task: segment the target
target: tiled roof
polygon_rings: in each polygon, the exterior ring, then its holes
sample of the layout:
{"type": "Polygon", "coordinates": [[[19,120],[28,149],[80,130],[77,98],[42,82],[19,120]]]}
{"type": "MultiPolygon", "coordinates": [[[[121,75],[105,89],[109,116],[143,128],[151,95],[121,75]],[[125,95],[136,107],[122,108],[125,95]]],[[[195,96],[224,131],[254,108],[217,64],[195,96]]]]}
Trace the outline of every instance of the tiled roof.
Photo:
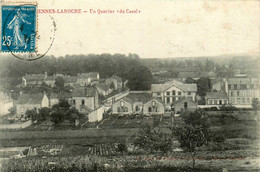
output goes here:
{"type": "Polygon", "coordinates": [[[34,80],[32,81],[40,80],[44,80],[46,76],[45,74],[28,74],[24,77],[27,81],[34,80]]]}
{"type": "Polygon", "coordinates": [[[151,84],[151,91],[154,92],[161,92],[165,90],[171,86],[173,85],[171,84],[151,84]]]}
{"type": "Polygon", "coordinates": [[[180,84],[176,85],[172,84],[152,84],[151,87],[152,92],[160,92],[164,91],[169,88],[173,86],[175,86],[184,91],[189,91],[193,92],[195,91],[196,93],[197,89],[197,85],[195,84],[180,84]]]}
{"type": "Polygon", "coordinates": [[[54,81],[56,77],[54,76],[47,76],[45,80],[47,80],[54,81]]]}
{"type": "Polygon", "coordinates": [[[40,93],[36,94],[22,94],[19,96],[17,101],[16,104],[41,104],[44,94],[43,93],[40,93]]]}
{"type": "Polygon", "coordinates": [[[228,78],[228,80],[227,78],[228,84],[251,84],[249,83],[253,84],[251,83],[257,83],[258,82],[259,84],[259,78],[228,78]]]}
{"type": "Polygon", "coordinates": [[[53,91],[50,95],[50,98],[59,98],[57,99],[64,98],[71,98],[72,94],[71,96],[71,93],[67,92],[61,93],[53,93],[53,91]]]}
{"type": "Polygon", "coordinates": [[[94,97],[96,94],[96,88],[92,87],[76,87],[72,92],[72,97],[94,97]]]}
{"type": "Polygon", "coordinates": [[[122,82],[122,78],[118,77],[120,76],[114,75],[110,77],[113,78],[117,80],[118,82],[122,82]]]}
{"type": "Polygon", "coordinates": [[[101,83],[97,85],[97,87],[105,91],[109,90],[111,88],[109,86],[103,83],[101,85],[101,83]]]}
{"type": "Polygon", "coordinates": [[[117,101],[123,100],[131,104],[134,102],[130,99],[126,97],[124,97],[121,99],[117,101]]]}
{"type": "Polygon", "coordinates": [[[152,98],[152,94],[147,92],[142,92],[142,91],[140,92],[133,92],[135,93],[131,92],[133,93],[130,92],[126,97],[130,99],[134,102],[145,102],[151,99],[152,98]]]}
{"type": "Polygon", "coordinates": [[[77,80],[78,79],[74,76],[64,76],[62,77],[64,81],[64,83],[75,83],[77,80]]]}
{"type": "Polygon", "coordinates": [[[206,92],[206,98],[209,99],[227,99],[227,96],[225,92],[206,92]]]}
{"type": "Polygon", "coordinates": [[[161,103],[161,104],[165,104],[164,103],[161,99],[157,98],[150,98],[150,99],[144,102],[144,104],[145,104],[153,100],[155,100],[161,103]]]}
{"type": "Polygon", "coordinates": [[[189,91],[194,92],[195,91],[196,93],[197,89],[197,85],[195,84],[180,84],[175,86],[178,87],[183,90],[185,91],[189,91]]]}
{"type": "Polygon", "coordinates": [[[88,73],[78,73],[78,77],[83,78],[98,78],[99,73],[97,72],[90,72],[88,73]]]}

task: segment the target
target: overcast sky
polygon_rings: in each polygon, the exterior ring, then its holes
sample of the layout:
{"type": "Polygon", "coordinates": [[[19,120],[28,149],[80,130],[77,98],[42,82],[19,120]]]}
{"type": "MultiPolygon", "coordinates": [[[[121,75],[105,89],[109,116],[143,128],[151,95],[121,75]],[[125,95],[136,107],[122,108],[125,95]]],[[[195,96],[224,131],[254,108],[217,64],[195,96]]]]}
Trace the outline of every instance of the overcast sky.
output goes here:
{"type": "MultiPolygon", "coordinates": [[[[56,29],[55,40],[53,45],[48,53],[50,55],[62,56],[66,54],[113,53],[135,53],[144,58],[177,57],[186,56],[212,56],[224,54],[259,54],[260,44],[260,1],[193,1],[165,1],[167,0],[151,1],[146,0],[140,1],[133,1],[129,2],[121,0],[113,1],[100,1],[50,0],[39,2],[38,9],[81,9],[89,12],[88,13],[76,14],[50,14],[56,23],[56,29]],[[124,9],[138,9],[142,13],[134,14],[90,14],[89,9],[113,10],[124,9]]],[[[38,46],[42,48],[47,46],[45,39],[49,39],[50,28],[48,24],[49,14],[39,14],[38,19],[39,27],[38,27],[42,42],[38,46]]]]}

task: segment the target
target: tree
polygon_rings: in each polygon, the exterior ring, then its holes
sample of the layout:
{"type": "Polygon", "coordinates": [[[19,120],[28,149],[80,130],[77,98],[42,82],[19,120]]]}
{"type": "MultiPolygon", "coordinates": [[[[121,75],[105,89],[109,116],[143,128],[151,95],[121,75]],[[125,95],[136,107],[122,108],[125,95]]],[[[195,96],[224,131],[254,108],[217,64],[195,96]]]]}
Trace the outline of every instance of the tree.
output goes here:
{"type": "Polygon", "coordinates": [[[207,144],[210,139],[210,133],[209,126],[207,123],[208,118],[206,113],[203,109],[199,109],[194,112],[190,112],[186,111],[181,114],[182,119],[178,121],[175,125],[170,128],[172,132],[175,137],[180,143],[180,147],[184,149],[184,151],[189,152],[190,152],[193,160],[192,168],[193,167],[194,169],[195,165],[195,158],[196,150],[197,148],[207,144]]]}
{"type": "Polygon", "coordinates": [[[61,77],[57,77],[55,80],[55,86],[58,91],[60,91],[64,90],[64,79],[61,77]]]}
{"type": "Polygon", "coordinates": [[[56,125],[64,121],[64,113],[63,113],[60,111],[55,111],[51,113],[51,121],[56,125]]]}
{"type": "Polygon", "coordinates": [[[207,94],[205,93],[211,90],[211,82],[209,78],[207,77],[202,77],[200,78],[199,78],[197,82],[198,90],[198,95],[203,96],[204,96],[207,94]]]}
{"type": "Polygon", "coordinates": [[[255,111],[257,115],[257,112],[260,108],[260,103],[258,98],[253,98],[252,101],[252,107],[255,111]]]}
{"type": "Polygon", "coordinates": [[[31,110],[27,110],[25,113],[26,117],[29,118],[30,118],[34,121],[39,119],[39,116],[37,112],[35,111],[37,110],[32,109],[31,110]]]}
{"type": "Polygon", "coordinates": [[[64,99],[60,99],[58,104],[56,104],[52,106],[51,121],[56,125],[62,122],[66,119],[66,115],[70,114],[69,111],[71,110],[68,101],[64,99]]]}
{"type": "Polygon", "coordinates": [[[137,136],[135,136],[134,141],[134,146],[142,149],[149,152],[156,151],[160,151],[164,153],[170,151],[172,144],[172,140],[170,136],[166,133],[165,134],[162,130],[153,128],[151,125],[147,124],[145,124],[139,131],[137,136]]]}
{"type": "Polygon", "coordinates": [[[39,109],[39,120],[42,121],[46,120],[48,116],[50,116],[51,109],[47,107],[42,107],[44,108],[39,109]]]}

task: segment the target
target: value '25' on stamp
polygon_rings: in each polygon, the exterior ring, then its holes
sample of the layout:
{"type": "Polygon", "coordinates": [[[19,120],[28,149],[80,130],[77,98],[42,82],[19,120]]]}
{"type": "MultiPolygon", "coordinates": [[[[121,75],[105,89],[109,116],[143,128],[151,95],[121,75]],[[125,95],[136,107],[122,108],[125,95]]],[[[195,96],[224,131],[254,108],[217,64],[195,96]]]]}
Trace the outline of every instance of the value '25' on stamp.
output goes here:
{"type": "Polygon", "coordinates": [[[24,5],[16,6],[12,5],[2,6],[2,11],[1,16],[2,20],[1,47],[1,51],[6,52],[22,53],[25,52],[35,52],[36,46],[36,10],[37,10],[35,5],[24,5]]]}

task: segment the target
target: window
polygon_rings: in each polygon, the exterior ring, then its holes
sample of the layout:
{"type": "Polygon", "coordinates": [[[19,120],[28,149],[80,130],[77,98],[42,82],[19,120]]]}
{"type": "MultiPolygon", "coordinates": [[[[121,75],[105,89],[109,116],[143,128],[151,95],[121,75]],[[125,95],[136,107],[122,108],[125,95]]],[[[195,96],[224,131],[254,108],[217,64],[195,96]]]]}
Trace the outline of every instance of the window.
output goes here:
{"type": "Polygon", "coordinates": [[[172,102],[175,102],[176,101],[176,97],[172,97],[172,102]]]}
{"type": "Polygon", "coordinates": [[[231,84],[229,84],[228,87],[228,89],[231,89],[231,84]]]}
{"type": "Polygon", "coordinates": [[[191,95],[191,92],[188,92],[188,95],[191,95]]]}
{"type": "Polygon", "coordinates": [[[81,105],[84,106],[85,104],[85,100],[83,98],[81,101],[81,105]]]}
{"type": "Polygon", "coordinates": [[[217,100],[214,100],[214,104],[217,104],[217,100]]]}
{"type": "Polygon", "coordinates": [[[76,103],[76,100],[74,98],[73,100],[73,105],[77,104],[76,103]]]}
{"type": "Polygon", "coordinates": [[[231,95],[233,98],[234,94],[233,91],[231,91],[231,95]]]}
{"type": "Polygon", "coordinates": [[[245,98],[242,98],[242,104],[245,104],[245,98]]]}
{"type": "Polygon", "coordinates": [[[209,105],[212,105],[212,100],[209,100],[209,105]]]}
{"type": "Polygon", "coordinates": [[[219,104],[222,105],[222,100],[219,100],[219,104]]]}
{"type": "Polygon", "coordinates": [[[231,85],[231,89],[234,89],[234,85],[231,85]]]}
{"type": "Polygon", "coordinates": [[[120,112],[120,107],[117,107],[117,112],[120,112]]]}
{"type": "Polygon", "coordinates": [[[172,95],[176,96],[175,95],[175,90],[173,90],[172,93],[172,95]]]}
{"type": "Polygon", "coordinates": [[[227,104],[227,100],[224,100],[224,104],[227,104]]]}
{"type": "Polygon", "coordinates": [[[237,92],[237,96],[240,96],[240,92],[238,90],[237,92]]]}
{"type": "Polygon", "coordinates": [[[250,98],[247,98],[247,104],[248,104],[252,103],[250,102],[250,98]]]}
{"type": "Polygon", "coordinates": [[[152,107],[149,107],[148,110],[148,112],[152,112],[152,107]]]}
{"type": "Polygon", "coordinates": [[[170,92],[168,91],[165,93],[168,95],[170,95],[170,92]]]}
{"type": "Polygon", "coordinates": [[[178,93],[179,97],[181,95],[181,91],[179,91],[178,93]]]}
{"type": "Polygon", "coordinates": [[[157,92],[157,96],[160,96],[161,95],[160,92],[157,92]]]}
{"type": "Polygon", "coordinates": [[[240,104],[240,98],[237,98],[237,104],[240,104]]]}
{"type": "Polygon", "coordinates": [[[188,103],[186,102],[184,102],[184,109],[186,110],[188,106],[188,103]]]}
{"type": "Polygon", "coordinates": [[[237,89],[237,84],[234,84],[234,89],[237,89]]]}
{"type": "Polygon", "coordinates": [[[137,105],[135,108],[135,111],[138,111],[139,109],[139,107],[137,105]]]}
{"type": "Polygon", "coordinates": [[[128,112],[128,107],[124,107],[124,112],[128,112]]]}
{"type": "Polygon", "coordinates": [[[156,106],[155,111],[156,112],[158,112],[158,108],[156,106]]]}
{"type": "Polygon", "coordinates": [[[167,103],[170,103],[170,99],[171,98],[167,97],[167,103]]]}

